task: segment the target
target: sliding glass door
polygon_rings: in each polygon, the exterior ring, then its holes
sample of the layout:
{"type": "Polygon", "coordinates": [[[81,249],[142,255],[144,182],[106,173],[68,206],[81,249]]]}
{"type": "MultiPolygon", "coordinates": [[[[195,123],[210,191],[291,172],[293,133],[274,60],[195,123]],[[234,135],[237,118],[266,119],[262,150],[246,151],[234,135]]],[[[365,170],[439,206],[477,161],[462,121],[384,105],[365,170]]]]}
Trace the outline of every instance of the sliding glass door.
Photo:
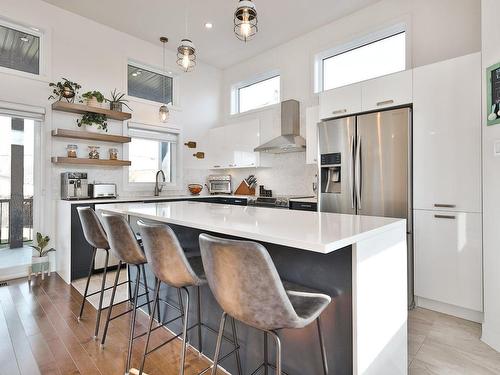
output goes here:
{"type": "Polygon", "coordinates": [[[0,115],[0,247],[17,248],[23,247],[24,243],[33,239],[33,207],[34,185],[34,152],[36,127],[40,124],[35,120],[4,115],[0,115]]]}

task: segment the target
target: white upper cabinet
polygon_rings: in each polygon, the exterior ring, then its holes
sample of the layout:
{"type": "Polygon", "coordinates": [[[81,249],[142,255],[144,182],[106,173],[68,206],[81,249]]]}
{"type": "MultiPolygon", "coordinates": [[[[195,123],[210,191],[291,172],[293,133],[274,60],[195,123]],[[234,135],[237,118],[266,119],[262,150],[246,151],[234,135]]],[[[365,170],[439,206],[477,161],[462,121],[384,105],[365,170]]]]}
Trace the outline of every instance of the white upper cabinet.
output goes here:
{"type": "Polygon", "coordinates": [[[412,92],[412,69],[400,72],[342,87],[322,92],[319,96],[320,112],[320,120],[337,117],[341,117],[352,114],[382,109],[407,104],[411,104],[413,99],[412,92]]]}
{"type": "MultiPolygon", "coordinates": [[[[457,306],[476,311],[482,311],[482,261],[481,214],[443,211],[425,211],[415,210],[414,218],[415,244],[415,292],[416,296],[457,306]]],[[[454,188],[450,186],[450,190],[454,188]]]]}
{"type": "Polygon", "coordinates": [[[209,168],[214,169],[243,168],[259,167],[264,165],[261,164],[261,158],[258,152],[254,152],[254,148],[260,145],[260,131],[259,120],[252,120],[226,126],[214,128],[209,131],[209,137],[210,143],[208,159],[209,159],[209,168]]]}
{"type": "Polygon", "coordinates": [[[306,164],[317,164],[318,152],[318,132],[319,112],[319,106],[314,106],[306,109],[306,164]]]}
{"type": "Polygon", "coordinates": [[[412,71],[410,70],[403,71],[363,82],[362,87],[362,112],[383,109],[385,108],[407,104],[412,104],[412,71]]]}
{"type": "Polygon", "coordinates": [[[319,104],[320,108],[319,113],[320,120],[336,117],[340,117],[351,114],[361,112],[362,109],[361,104],[361,84],[354,84],[326,91],[320,93],[319,98],[319,104]]]}
{"type": "Polygon", "coordinates": [[[481,212],[481,55],[477,53],[414,69],[414,109],[413,120],[414,148],[413,152],[414,168],[414,209],[433,209],[472,212],[481,212]]]}

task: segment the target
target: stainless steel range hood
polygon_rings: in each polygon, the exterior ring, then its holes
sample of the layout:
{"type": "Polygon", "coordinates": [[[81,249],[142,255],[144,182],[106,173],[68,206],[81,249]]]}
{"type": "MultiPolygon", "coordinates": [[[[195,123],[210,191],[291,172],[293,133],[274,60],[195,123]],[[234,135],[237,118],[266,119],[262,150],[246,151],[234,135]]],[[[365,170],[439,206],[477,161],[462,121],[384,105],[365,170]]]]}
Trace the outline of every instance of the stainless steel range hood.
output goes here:
{"type": "Polygon", "coordinates": [[[276,153],[274,154],[293,152],[301,152],[305,151],[306,147],[305,139],[300,136],[300,106],[298,101],[294,100],[289,100],[281,102],[281,135],[278,137],[273,139],[254,149],[254,151],[259,152],[276,153]]]}

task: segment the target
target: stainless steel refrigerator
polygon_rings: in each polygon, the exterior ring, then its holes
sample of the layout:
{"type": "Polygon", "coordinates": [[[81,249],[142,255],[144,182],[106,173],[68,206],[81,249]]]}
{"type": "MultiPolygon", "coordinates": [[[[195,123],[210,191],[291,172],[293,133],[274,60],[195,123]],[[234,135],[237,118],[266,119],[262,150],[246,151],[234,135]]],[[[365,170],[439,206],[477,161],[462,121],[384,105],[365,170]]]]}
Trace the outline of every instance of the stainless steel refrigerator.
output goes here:
{"type": "Polygon", "coordinates": [[[414,305],[413,288],[413,252],[412,173],[412,112],[408,107],[324,121],[318,124],[319,150],[319,211],[328,212],[400,218],[407,218],[408,272],[408,301],[410,309],[414,305]]]}

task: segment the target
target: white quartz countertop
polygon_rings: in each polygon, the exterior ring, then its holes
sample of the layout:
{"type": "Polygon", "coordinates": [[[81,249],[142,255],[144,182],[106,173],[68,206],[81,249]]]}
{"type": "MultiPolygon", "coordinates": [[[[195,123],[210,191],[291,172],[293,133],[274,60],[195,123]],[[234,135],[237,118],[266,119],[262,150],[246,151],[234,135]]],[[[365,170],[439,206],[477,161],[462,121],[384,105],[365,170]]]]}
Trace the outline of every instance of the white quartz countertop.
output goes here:
{"type": "Polygon", "coordinates": [[[111,212],[135,216],[148,219],[259,241],[272,243],[322,253],[329,253],[399,226],[403,232],[407,229],[405,220],[388,218],[353,215],[299,211],[247,206],[239,206],[199,202],[193,201],[151,203],[128,203],[108,204],[99,209],[103,212],[111,212]]]}
{"type": "Polygon", "coordinates": [[[189,199],[212,198],[222,197],[231,198],[239,198],[246,199],[250,196],[234,195],[189,195],[175,195],[153,196],[120,196],[116,198],[105,198],[73,200],[60,200],[61,203],[70,205],[77,204],[106,204],[110,203],[131,202],[154,201],[174,200],[179,199],[189,199]]]}

